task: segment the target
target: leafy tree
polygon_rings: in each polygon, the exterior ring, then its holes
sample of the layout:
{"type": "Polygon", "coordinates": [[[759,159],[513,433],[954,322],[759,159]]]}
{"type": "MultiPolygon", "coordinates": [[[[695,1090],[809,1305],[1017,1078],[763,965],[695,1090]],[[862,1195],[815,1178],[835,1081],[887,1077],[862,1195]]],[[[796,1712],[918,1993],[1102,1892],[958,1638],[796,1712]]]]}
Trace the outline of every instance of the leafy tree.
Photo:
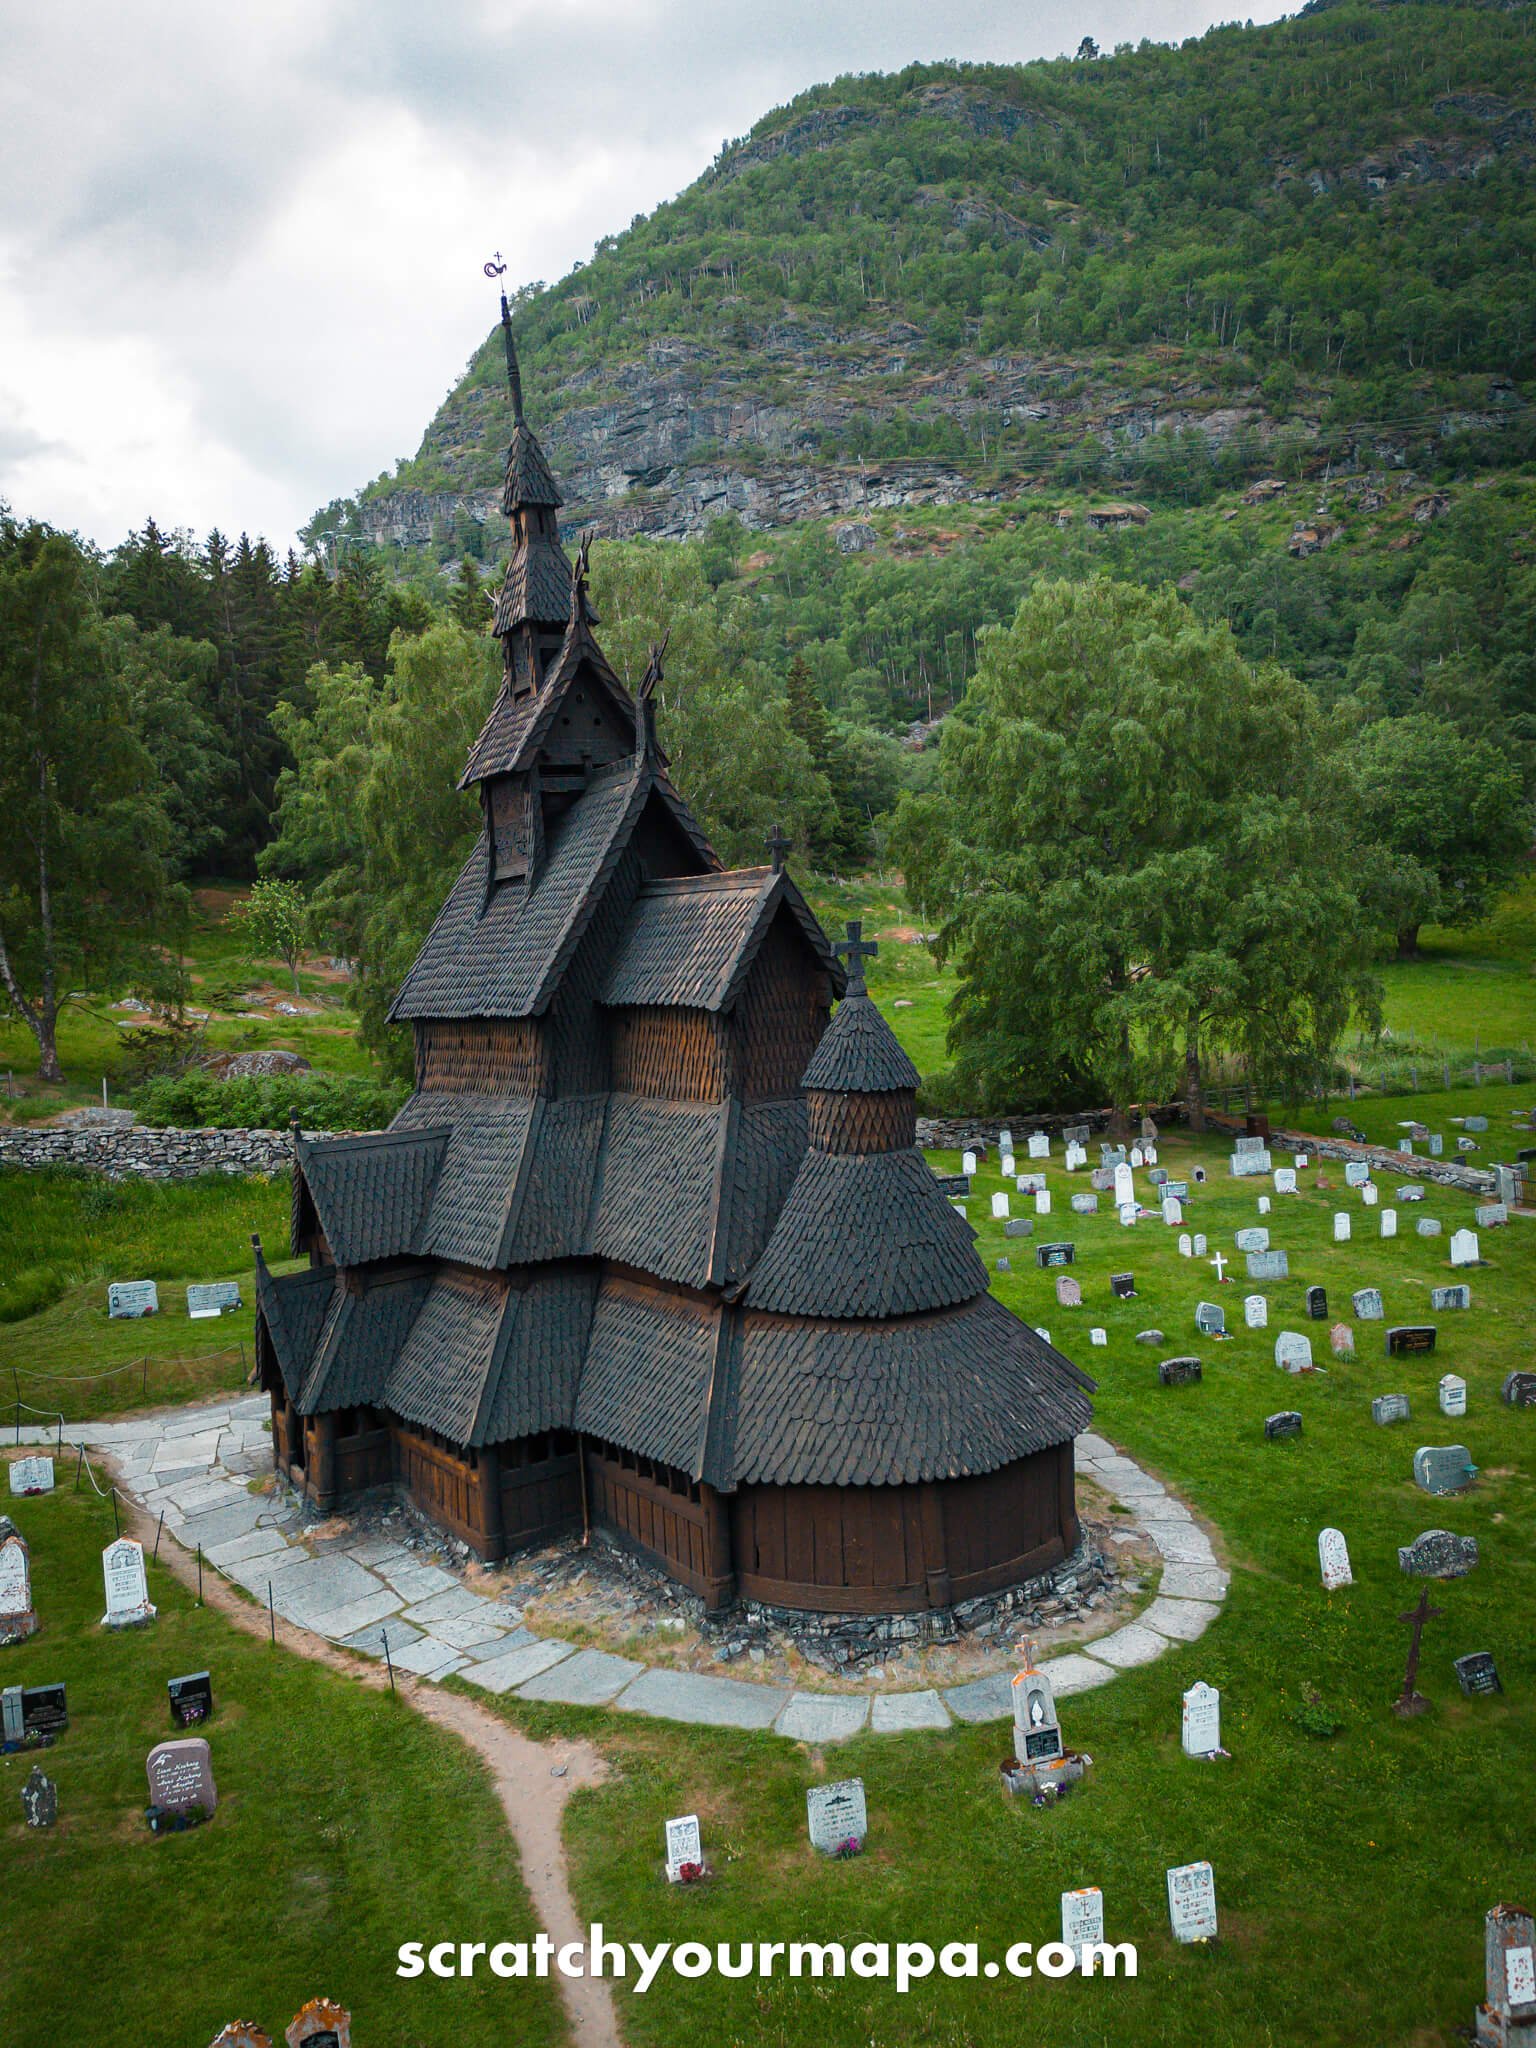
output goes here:
{"type": "Polygon", "coordinates": [[[280,878],[259,878],[235,909],[254,958],[279,957],[288,969],[295,997],[301,993],[297,966],[308,934],[308,908],[303,891],[294,881],[280,878]]]}
{"type": "Polygon", "coordinates": [[[1353,760],[1364,828],[1379,845],[1375,902],[1396,935],[1399,958],[1415,957],[1421,924],[1462,925],[1481,919],[1496,896],[1511,884],[1530,855],[1532,820],[1514,764],[1489,741],[1468,739],[1444,719],[1421,713],[1374,723],[1360,737],[1353,760]]]}
{"type": "Polygon", "coordinates": [[[825,779],[833,801],[830,822],[811,845],[811,857],[821,866],[857,861],[868,853],[868,825],[859,815],[853,784],[854,772],[845,746],[821,702],[804,657],[797,653],[791,660],[786,680],[786,714],[790,731],[802,742],[813,764],[825,779]]]}
{"type": "Polygon", "coordinates": [[[136,730],[131,689],[111,661],[90,586],[90,567],[76,541],[37,523],[24,526],[0,515],[0,808],[7,825],[0,837],[0,983],[11,1006],[37,1042],[41,1080],[62,1081],[57,1048],[58,1019],[65,1002],[110,986],[114,975],[153,975],[160,968],[153,942],[154,921],[167,900],[174,833],[155,763],[136,730]]]}
{"type": "Polygon", "coordinates": [[[1197,1125],[1206,1063],[1217,1050],[1237,1055],[1265,1082],[1298,1093],[1317,1073],[1353,1009],[1373,1013],[1368,930],[1357,897],[1346,782],[1307,691],[1279,668],[1245,663],[1228,629],[1199,622],[1170,589],[1156,592],[1099,578],[1039,585],[1008,628],[985,636],[979,674],[943,733],[938,788],[902,798],[891,841],[919,910],[940,921],[940,947],[960,968],[950,1027],[958,1091],[972,1102],[1018,1107],[1027,1099],[1081,1100],[1093,1088],[1121,1110],[1182,1080],[1197,1125]]]}

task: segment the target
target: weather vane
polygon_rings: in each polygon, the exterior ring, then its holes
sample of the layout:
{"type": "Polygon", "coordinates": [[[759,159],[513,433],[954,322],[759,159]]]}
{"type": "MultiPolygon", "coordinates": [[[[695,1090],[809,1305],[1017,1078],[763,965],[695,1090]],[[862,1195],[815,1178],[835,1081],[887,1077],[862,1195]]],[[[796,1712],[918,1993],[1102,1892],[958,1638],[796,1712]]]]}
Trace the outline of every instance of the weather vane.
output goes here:
{"type": "Polygon", "coordinates": [[[505,276],[507,267],[500,251],[494,252],[493,258],[483,264],[483,272],[486,277],[495,281],[499,280],[505,276]]]}
{"type": "Polygon", "coordinates": [[[500,307],[508,381],[515,422],[520,426],[523,421],[523,402],[520,373],[512,331],[511,312],[504,283],[507,266],[499,249],[482,267],[484,275],[500,287],[500,307]]]}

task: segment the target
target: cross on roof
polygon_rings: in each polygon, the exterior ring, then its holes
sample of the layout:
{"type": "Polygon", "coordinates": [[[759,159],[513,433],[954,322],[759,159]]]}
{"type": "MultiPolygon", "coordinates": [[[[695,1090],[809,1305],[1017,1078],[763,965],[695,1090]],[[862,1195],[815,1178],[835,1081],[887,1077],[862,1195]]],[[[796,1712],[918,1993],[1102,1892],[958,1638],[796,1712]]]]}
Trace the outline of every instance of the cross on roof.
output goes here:
{"type": "Polygon", "coordinates": [[[770,835],[764,843],[770,854],[774,871],[779,872],[783,870],[787,855],[792,847],[792,840],[783,833],[781,825],[776,822],[770,835]]]}
{"type": "Polygon", "coordinates": [[[833,950],[840,957],[845,959],[848,969],[848,994],[865,994],[866,990],[863,961],[876,956],[879,950],[877,941],[862,941],[862,920],[849,920],[846,924],[847,938],[834,942],[833,950]]]}

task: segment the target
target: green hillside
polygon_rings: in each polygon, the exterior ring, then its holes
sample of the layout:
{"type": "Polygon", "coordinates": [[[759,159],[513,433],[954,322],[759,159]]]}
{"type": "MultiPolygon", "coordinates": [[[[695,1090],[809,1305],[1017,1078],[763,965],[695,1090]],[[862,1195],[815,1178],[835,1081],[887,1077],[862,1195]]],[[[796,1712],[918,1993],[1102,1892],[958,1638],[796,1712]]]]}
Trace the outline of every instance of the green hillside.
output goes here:
{"type": "MultiPolygon", "coordinates": [[[[727,509],[759,528],[879,506],[1016,496],[1021,488],[1083,485],[1189,501],[1259,476],[1323,466],[1501,467],[1528,454],[1535,318],[1530,263],[1536,235],[1536,52],[1530,7],[1340,2],[1264,28],[1221,27],[1186,43],[1017,66],[929,65],[834,80],[769,113],[675,200],[604,240],[566,279],[520,293],[515,322],[533,409],[576,519],[599,514],[607,532],[693,532],[727,509]]],[[[410,460],[370,487],[350,519],[370,539],[495,557],[501,525],[490,505],[507,434],[498,341],[479,349],[410,460]]]]}

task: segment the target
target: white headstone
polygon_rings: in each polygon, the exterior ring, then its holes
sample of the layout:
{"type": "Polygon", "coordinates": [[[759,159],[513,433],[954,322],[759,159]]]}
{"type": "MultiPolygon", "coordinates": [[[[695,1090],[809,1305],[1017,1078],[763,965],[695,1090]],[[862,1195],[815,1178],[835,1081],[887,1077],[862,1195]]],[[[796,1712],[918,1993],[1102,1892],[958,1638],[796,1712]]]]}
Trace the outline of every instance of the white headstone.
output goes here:
{"type": "Polygon", "coordinates": [[[1182,1695],[1181,1737],[1184,1754],[1203,1758],[1214,1753],[1221,1748],[1220,1723],[1220,1691],[1200,1680],[1182,1695]]]}
{"type": "Polygon", "coordinates": [[[1331,1526],[1320,1531],[1318,1539],[1319,1560],[1323,1586],[1330,1591],[1353,1584],[1352,1574],[1346,1541],[1341,1531],[1331,1526]]]}
{"type": "Polygon", "coordinates": [[[1129,1155],[1129,1164],[1134,1169],[1141,1168],[1144,1164],[1144,1155],[1139,1145],[1133,1145],[1129,1155]]]}
{"type": "Polygon", "coordinates": [[[670,1882],[678,1882],[684,1865],[702,1865],[703,1861],[699,1820],[696,1814],[668,1819],[665,1823],[666,1874],[670,1882]]]}
{"type": "Polygon", "coordinates": [[[1266,1216],[1271,1210],[1270,1196],[1265,1195],[1258,1197],[1257,1205],[1258,1213],[1266,1216]]]}
{"type": "Polygon", "coordinates": [[[1448,1416],[1461,1417],[1467,1413],[1467,1392],[1465,1379],[1453,1374],[1447,1374],[1439,1381],[1439,1403],[1441,1412],[1448,1416]]]}
{"type": "Polygon", "coordinates": [[[1269,1249],[1270,1240],[1268,1228],[1263,1226],[1253,1226],[1236,1231],[1234,1243],[1241,1252],[1261,1252],[1269,1249]]]}
{"type": "Polygon", "coordinates": [[[1002,1127],[999,1133],[999,1148],[1001,1153],[1012,1155],[1014,1148],[1014,1138],[1010,1127],[1002,1127]]]}
{"type": "Polygon", "coordinates": [[[1277,1367],[1291,1373],[1296,1373],[1310,1368],[1313,1364],[1310,1338],[1303,1334],[1283,1330],[1275,1341],[1275,1360],[1277,1367]]]}
{"type": "Polygon", "coordinates": [[[1384,1238],[1396,1237],[1397,1232],[1397,1211],[1393,1208],[1383,1208],[1380,1212],[1380,1235],[1384,1238]]]}
{"type": "Polygon", "coordinates": [[[827,1854],[833,1853],[851,1840],[863,1843],[868,1831],[866,1799],[862,1779],[854,1778],[809,1787],[806,1796],[809,1835],[813,1846],[827,1854]]]}
{"type": "Polygon", "coordinates": [[[1216,1938],[1218,1930],[1213,1871],[1209,1862],[1202,1862],[1169,1868],[1166,1874],[1171,1927],[1176,1940],[1186,1943],[1216,1938]]]}
{"type": "Polygon", "coordinates": [[[1189,1233],[1182,1233],[1178,1241],[1178,1250],[1183,1257],[1193,1257],[1193,1240],[1189,1233]]]}
{"type": "Polygon", "coordinates": [[[1016,1159],[1010,1151],[1004,1151],[1001,1156],[999,1164],[999,1171],[1005,1179],[1013,1178],[1017,1172],[1016,1159]]]}
{"type": "Polygon", "coordinates": [[[1080,1970],[1091,1968],[1084,1955],[1085,1947],[1102,1945],[1104,1924],[1102,1891],[1097,1886],[1061,1893],[1062,1943],[1076,1953],[1080,1970]]]}
{"type": "Polygon", "coordinates": [[[962,1172],[969,1176],[975,1175],[978,1169],[977,1154],[971,1150],[965,1150],[962,1156],[962,1172]]]}
{"type": "Polygon", "coordinates": [[[1267,1326],[1267,1298],[1260,1294],[1245,1296],[1244,1303],[1244,1316],[1246,1326],[1250,1328],[1263,1328],[1267,1326]]]}
{"type": "Polygon", "coordinates": [[[1279,1168],[1274,1171],[1273,1182],[1276,1193],[1293,1193],[1297,1191],[1296,1172],[1294,1168],[1279,1168]]]}
{"type": "MultiPolygon", "coordinates": [[[[30,1575],[27,1549],[18,1531],[0,1522],[0,1624],[31,1615],[30,1575]]],[[[0,1637],[4,1636],[5,1630],[0,1625],[0,1637]]]]}
{"type": "Polygon", "coordinates": [[[1335,1242],[1346,1242],[1350,1240],[1351,1234],[1351,1218],[1347,1212],[1335,1212],[1333,1219],[1333,1238],[1335,1242]]]}
{"type": "Polygon", "coordinates": [[[1037,1215],[1046,1215],[1050,1213],[1052,1204],[1051,1193],[1046,1189],[1038,1189],[1035,1194],[1035,1207],[1037,1215]]]}
{"type": "Polygon", "coordinates": [[[14,1461],[10,1466],[10,1492],[14,1495],[39,1494],[51,1492],[54,1488],[54,1464],[51,1456],[30,1456],[14,1461]]]}
{"type": "Polygon", "coordinates": [[[1011,1685],[1014,1725],[1014,1747],[1016,1759],[1024,1765],[1037,1765],[1058,1760],[1065,1755],[1052,1683],[1044,1672],[1028,1667],[1014,1676],[1011,1685]]]}
{"type": "Polygon", "coordinates": [[[1133,1227],[1137,1223],[1139,1211],[1137,1203],[1133,1201],[1119,1204],[1117,1211],[1118,1219],[1122,1227],[1133,1227]]]}
{"type": "Polygon", "coordinates": [[[1205,1234],[1197,1232],[1193,1238],[1193,1256],[1197,1258],[1205,1258],[1208,1248],[1208,1242],[1205,1234]]]}
{"type": "Polygon", "coordinates": [[[1450,1262],[1453,1267],[1479,1264],[1480,1260],[1478,1238],[1475,1232],[1464,1228],[1454,1232],[1450,1240],[1450,1262]]]}
{"type": "Polygon", "coordinates": [[[102,1625],[109,1627],[135,1626],[155,1619],[156,1609],[148,1600],[146,1568],[142,1544],[131,1538],[119,1538],[103,1550],[102,1560],[107,1610],[102,1625]]]}
{"type": "Polygon", "coordinates": [[[1162,1218],[1166,1225],[1175,1226],[1183,1223],[1183,1211],[1181,1202],[1176,1198],[1168,1197],[1162,1201],[1162,1218]]]}
{"type": "Polygon", "coordinates": [[[991,1199],[991,1212],[994,1220],[1006,1219],[1010,1214],[1009,1195],[1005,1192],[994,1192],[991,1199]]]}
{"type": "Polygon", "coordinates": [[[156,1283],[152,1280],[110,1283],[108,1290],[108,1310],[110,1318],[135,1318],[158,1313],[158,1296],[156,1283]]]}
{"type": "Polygon", "coordinates": [[[1158,1154],[1156,1144],[1143,1144],[1143,1155],[1144,1163],[1148,1166],[1155,1166],[1158,1162],[1158,1154]]]}
{"type": "Polygon", "coordinates": [[[1349,1160],[1345,1163],[1345,1185],[1355,1187],[1363,1186],[1371,1178],[1371,1167],[1368,1161],[1349,1160]]]}
{"type": "Polygon", "coordinates": [[[1379,1192],[1373,1181],[1362,1184],[1360,1191],[1362,1200],[1366,1206],[1374,1206],[1378,1203],[1379,1192]]]}
{"type": "Polygon", "coordinates": [[[1050,1157],[1050,1140],[1048,1134],[1036,1132],[1030,1135],[1027,1142],[1028,1156],[1032,1159],[1044,1159],[1050,1157]]]}
{"type": "Polygon", "coordinates": [[[1086,1165],[1088,1156],[1085,1148],[1079,1144],[1073,1143],[1066,1148],[1065,1163],[1067,1170],[1074,1171],[1086,1165]]]}
{"type": "Polygon", "coordinates": [[[1090,1328],[1090,1341],[1092,1345],[1100,1347],[1107,1345],[1107,1331],[1102,1327],[1094,1326],[1090,1328]]]}
{"type": "Polygon", "coordinates": [[[1295,1166],[1299,1169],[1305,1169],[1309,1163],[1309,1155],[1305,1153],[1298,1153],[1295,1157],[1295,1166]]]}
{"type": "Polygon", "coordinates": [[[1132,1170],[1128,1163],[1122,1163],[1114,1169],[1114,1194],[1117,1205],[1135,1200],[1134,1179],[1132,1170]]]}

